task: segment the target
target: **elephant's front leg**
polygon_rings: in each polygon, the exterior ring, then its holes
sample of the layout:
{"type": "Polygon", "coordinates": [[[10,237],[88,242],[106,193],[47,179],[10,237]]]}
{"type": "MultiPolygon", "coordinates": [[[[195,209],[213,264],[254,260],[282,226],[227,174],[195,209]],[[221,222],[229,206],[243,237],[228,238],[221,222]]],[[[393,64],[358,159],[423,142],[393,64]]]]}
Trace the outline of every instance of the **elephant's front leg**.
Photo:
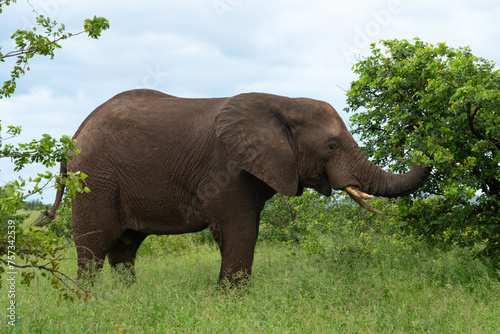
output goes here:
{"type": "Polygon", "coordinates": [[[223,286],[227,284],[231,287],[238,286],[250,277],[251,273],[255,247],[258,235],[258,220],[252,213],[251,217],[241,218],[237,221],[234,221],[229,224],[214,224],[210,227],[215,240],[218,242],[221,254],[221,268],[219,278],[219,284],[223,286]]]}

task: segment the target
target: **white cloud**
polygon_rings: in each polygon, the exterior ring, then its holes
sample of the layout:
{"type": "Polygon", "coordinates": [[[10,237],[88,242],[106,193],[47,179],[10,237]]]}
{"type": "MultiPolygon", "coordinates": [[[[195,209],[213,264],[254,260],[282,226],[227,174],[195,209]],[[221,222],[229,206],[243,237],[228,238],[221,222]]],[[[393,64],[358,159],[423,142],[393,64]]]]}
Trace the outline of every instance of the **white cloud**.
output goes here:
{"type": "Polygon", "coordinates": [[[77,91],[74,96],[58,95],[54,91],[42,86],[36,86],[27,94],[14,95],[11,99],[0,100],[0,116],[3,126],[12,125],[19,125],[23,127],[23,135],[17,140],[29,140],[40,137],[43,133],[48,133],[54,136],[60,136],[75,131],[75,123],[83,121],[88,113],[87,107],[90,102],[83,91],[77,91]]]}

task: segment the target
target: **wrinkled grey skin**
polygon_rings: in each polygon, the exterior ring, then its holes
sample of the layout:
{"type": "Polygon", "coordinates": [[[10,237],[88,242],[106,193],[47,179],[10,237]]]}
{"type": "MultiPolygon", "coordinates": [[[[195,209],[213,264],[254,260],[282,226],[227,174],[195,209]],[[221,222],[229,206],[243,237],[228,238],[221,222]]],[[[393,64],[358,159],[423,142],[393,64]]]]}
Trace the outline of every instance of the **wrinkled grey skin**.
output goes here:
{"type": "MultiPolygon", "coordinates": [[[[209,227],[219,245],[222,259],[219,279],[238,284],[242,276],[235,273],[250,275],[259,226],[259,217],[266,201],[278,192],[288,196],[300,195],[305,187],[312,188],[326,196],[331,195],[331,189],[340,190],[348,189],[366,199],[368,194],[390,197],[409,195],[424,183],[429,173],[428,169],[416,165],[406,174],[397,175],[388,173],[372,164],[362,152],[335,110],[325,102],[303,98],[291,98],[257,93],[243,94],[230,98],[196,99],[178,98],[151,90],[135,90],[121,93],[100,106],[87,117],[74,136],[81,153],[66,166],[62,164],[61,171],[81,171],[89,176],[86,181],[91,193],[77,195],[73,202],[73,232],[78,254],[79,276],[89,269],[89,262],[101,268],[106,255],[111,266],[125,264],[132,272],[137,249],[149,234],[173,234],[195,232],[209,227]]],[[[48,217],[53,217],[62,195],[61,190],[48,217]]]]}

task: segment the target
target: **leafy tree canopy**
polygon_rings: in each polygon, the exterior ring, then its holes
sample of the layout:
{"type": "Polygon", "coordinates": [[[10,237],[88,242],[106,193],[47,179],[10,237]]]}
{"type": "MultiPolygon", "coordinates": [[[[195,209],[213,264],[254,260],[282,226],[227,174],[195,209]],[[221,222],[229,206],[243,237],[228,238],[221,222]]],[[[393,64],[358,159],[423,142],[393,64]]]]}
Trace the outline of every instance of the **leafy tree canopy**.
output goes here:
{"type": "MultiPolygon", "coordinates": [[[[16,61],[11,73],[10,80],[5,81],[0,89],[0,98],[10,97],[14,92],[16,88],[16,80],[30,70],[29,64],[29,60],[36,55],[40,56],[50,56],[52,60],[55,55],[55,50],[62,48],[59,42],[68,38],[82,34],[87,33],[89,37],[96,39],[101,35],[102,31],[109,29],[109,22],[106,18],[96,16],[92,19],[86,19],[84,22],[84,30],[76,33],[66,32],[66,28],[64,24],[59,24],[48,17],[40,14],[32,7],[36,15],[36,24],[38,25],[30,30],[16,30],[10,38],[15,41],[16,46],[14,50],[3,54],[1,45],[0,48],[0,62],[5,62],[5,58],[15,57],[16,61]]],[[[3,11],[3,8],[17,2],[17,0],[0,0],[0,15],[3,11]]]]}
{"type": "Polygon", "coordinates": [[[476,247],[479,253],[500,259],[500,73],[493,62],[473,55],[468,47],[454,49],[443,43],[432,45],[417,39],[412,41],[386,40],[380,42],[381,46],[371,44],[371,56],[358,62],[353,68],[359,79],[352,83],[348,93],[346,112],[358,111],[350,118],[355,133],[363,139],[365,152],[378,163],[390,166],[392,170],[400,172],[408,167],[408,156],[412,155],[412,162],[434,167],[431,177],[420,193],[425,195],[406,199],[400,207],[400,215],[407,223],[408,228],[422,237],[442,245],[460,244],[476,247]]]}

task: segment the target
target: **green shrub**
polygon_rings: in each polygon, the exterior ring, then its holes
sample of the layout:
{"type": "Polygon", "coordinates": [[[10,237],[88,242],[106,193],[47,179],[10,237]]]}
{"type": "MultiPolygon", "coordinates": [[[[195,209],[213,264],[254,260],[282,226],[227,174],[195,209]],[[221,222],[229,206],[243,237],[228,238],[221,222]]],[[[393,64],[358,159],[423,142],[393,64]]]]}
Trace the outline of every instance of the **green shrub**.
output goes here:
{"type": "Polygon", "coordinates": [[[366,255],[377,252],[379,247],[373,239],[382,236],[401,236],[397,221],[392,217],[397,208],[396,200],[380,199],[373,200],[374,205],[386,212],[385,216],[374,215],[360,208],[347,197],[341,193],[329,197],[325,197],[311,190],[306,190],[302,196],[288,198],[278,194],[268,202],[261,216],[260,239],[285,243],[295,243],[299,245],[310,254],[338,254],[345,253],[366,255]]]}
{"type": "Polygon", "coordinates": [[[335,204],[337,197],[325,197],[320,195],[314,191],[306,190],[302,196],[296,197],[286,197],[280,194],[276,194],[273,198],[268,201],[261,215],[260,230],[259,236],[261,240],[265,240],[283,242],[301,242],[304,238],[312,233],[330,230],[331,217],[333,216],[331,209],[335,204]]]}
{"type": "Polygon", "coordinates": [[[46,226],[52,232],[58,236],[68,239],[72,239],[72,216],[71,199],[65,199],[58,209],[57,214],[55,219],[46,226]]]}
{"type": "Polygon", "coordinates": [[[182,253],[189,249],[195,248],[199,245],[206,243],[209,243],[209,238],[206,232],[204,233],[196,233],[172,235],[149,235],[144,241],[138,251],[138,255],[150,255],[159,256],[174,253],[182,253]]]}

